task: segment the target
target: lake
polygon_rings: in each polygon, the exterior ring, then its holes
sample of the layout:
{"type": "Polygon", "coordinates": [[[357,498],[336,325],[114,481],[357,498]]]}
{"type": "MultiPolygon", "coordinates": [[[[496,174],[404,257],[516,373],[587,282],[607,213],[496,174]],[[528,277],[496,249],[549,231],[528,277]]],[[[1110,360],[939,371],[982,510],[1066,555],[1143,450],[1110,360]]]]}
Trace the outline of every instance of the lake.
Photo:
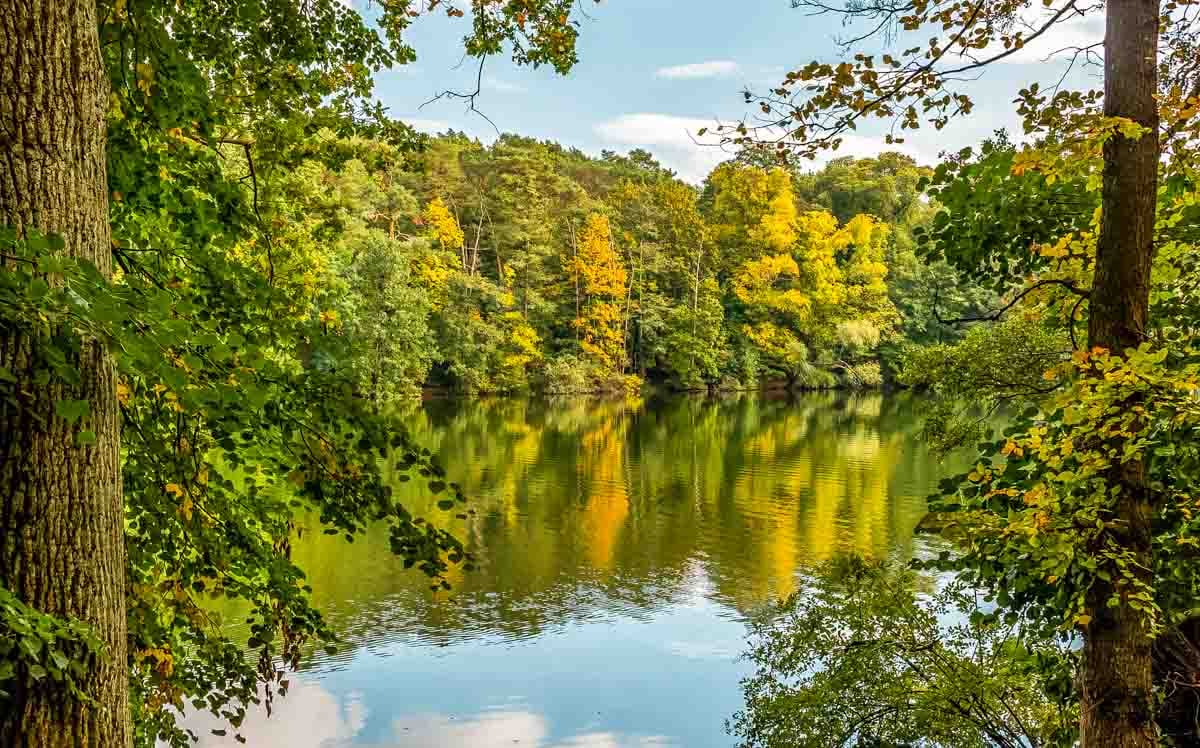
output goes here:
{"type": "MultiPolygon", "coordinates": [[[[316,599],[347,644],[335,655],[319,655],[298,675],[272,717],[252,713],[242,731],[253,748],[486,748],[515,745],[542,748],[731,747],[723,721],[739,708],[746,616],[773,598],[789,595],[804,567],[842,552],[906,557],[915,552],[914,527],[925,512],[925,497],[949,468],[931,457],[918,442],[920,399],[823,393],[784,398],[746,395],[725,399],[679,397],[645,400],[429,400],[411,414],[412,430],[470,495],[475,514],[462,521],[438,509],[416,482],[396,484],[409,505],[459,534],[477,558],[477,570],[451,574],[452,591],[432,593],[420,572],[405,571],[390,555],[385,532],[352,543],[306,532],[293,553],[310,577],[316,599]]],[[[236,745],[231,738],[204,737],[201,746],[236,745]]],[[[188,726],[205,731],[218,725],[195,717],[188,726]]]]}

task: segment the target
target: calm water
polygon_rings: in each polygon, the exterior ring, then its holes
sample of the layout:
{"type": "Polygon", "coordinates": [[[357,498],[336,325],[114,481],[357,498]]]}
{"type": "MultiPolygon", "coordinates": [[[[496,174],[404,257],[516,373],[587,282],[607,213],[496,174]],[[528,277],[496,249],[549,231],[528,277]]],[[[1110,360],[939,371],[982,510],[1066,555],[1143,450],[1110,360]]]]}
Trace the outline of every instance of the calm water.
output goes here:
{"type": "MultiPolygon", "coordinates": [[[[925,511],[924,497],[945,471],[916,441],[920,401],[871,395],[850,397],[819,394],[789,400],[749,397],[720,401],[687,398],[624,402],[590,400],[429,402],[412,415],[413,429],[467,491],[478,514],[461,522],[439,511],[411,484],[399,484],[412,505],[458,532],[478,558],[478,571],[452,576],[453,592],[432,594],[420,573],[406,572],[391,558],[384,533],[353,544],[311,532],[295,550],[321,605],[349,645],[299,674],[272,718],[252,716],[243,731],[254,748],[423,748],[731,746],[722,722],[739,707],[746,615],[773,597],[790,594],[803,567],[846,550],[873,556],[913,553],[913,528],[925,511]]],[[[201,746],[236,745],[231,739],[204,738],[201,746]]],[[[198,719],[192,728],[216,727],[198,719]]]]}

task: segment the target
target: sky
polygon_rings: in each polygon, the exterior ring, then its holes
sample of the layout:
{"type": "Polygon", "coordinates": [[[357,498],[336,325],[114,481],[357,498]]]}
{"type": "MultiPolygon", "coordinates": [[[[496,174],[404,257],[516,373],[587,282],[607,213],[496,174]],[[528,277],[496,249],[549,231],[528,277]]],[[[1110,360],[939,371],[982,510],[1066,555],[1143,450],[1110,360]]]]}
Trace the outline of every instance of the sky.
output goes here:
{"type": "MultiPolygon", "coordinates": [[[[552,140],[595,154],[644,148],[688,182],[699,183],[712,167],[731,156],[719,148],[696,143],[698,129],[741,119],[748,111],[741,92],[775,85],[789,71],[813,59],[839,60],[836,38],[849,32],[833,17],[814,17],[791,7],[790,0],[602,0],[579,0],[587,15],[580,17],[579,63],[568,75],[558,76],[551,69],[519,67],[500,56],[487,61],[477,106],[495,126],[451,98],[428,102],[442,90],[473,90],[477,63],[462,59],[462,40],[468,21],[435,14],[418,19],[407,34],[419,57],[415,63],[377,74],[377,94],[392,115],[430,134],[452,128],[490,142],[499,131],[552,140]]],[[[977,143],[1000,127],[1018,135],[1020,127],[1012,101],[1020,88],[1034,81],[1053,86],[1065,64],[1062,57],[1045,60],[1049,54],[1068,45],[1095,42],[1103,36],[1102,18],[1075,20],[990,69],[970,87],[977,107],[971,116],[939,132],[928,130],[908,134],[903,146],[884,145],[885,125],[871,125],[848,137],[836,155],[871,156],[883,150],[902,150],[923,163],[935,163],[939,153],[977,143]]],[[[369,0],[342,0],[359,9],[369,8],[369,0]]],[[[1074,81],[1091,86],[1080,72],[1074,81]]]]}

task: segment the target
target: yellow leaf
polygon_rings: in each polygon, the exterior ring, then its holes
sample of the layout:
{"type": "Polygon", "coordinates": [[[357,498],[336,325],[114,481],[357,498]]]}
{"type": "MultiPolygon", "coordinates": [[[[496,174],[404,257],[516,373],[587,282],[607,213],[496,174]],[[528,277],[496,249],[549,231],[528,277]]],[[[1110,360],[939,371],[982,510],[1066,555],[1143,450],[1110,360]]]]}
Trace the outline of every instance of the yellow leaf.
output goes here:
{"type": "Polygon", "coordinates": [[[170,651],[162,648],[148,648],[138,652],[136,656],[139,661],[149,659],[155,663],[155,668],[162,676],[170,676],[173,671],[173,656],[170,651]]]}

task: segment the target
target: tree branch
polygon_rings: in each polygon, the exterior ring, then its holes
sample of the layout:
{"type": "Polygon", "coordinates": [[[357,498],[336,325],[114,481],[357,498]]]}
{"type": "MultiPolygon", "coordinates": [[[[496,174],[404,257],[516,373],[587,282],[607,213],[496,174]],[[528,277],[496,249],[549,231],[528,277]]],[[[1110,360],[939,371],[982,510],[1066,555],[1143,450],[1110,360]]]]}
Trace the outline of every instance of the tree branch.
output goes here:
{"type": "Polygon", "coordinates": [[[468,112],[479,116],[490,124],[499,136],[500,131],[496,124],[485,114],[476,107],[476,101],[482,90],[482,77],[487,56],[486,55],[479,57],[479,63],[476,73],[475,87],[473,91],[467,92],[444,90],[420,105],[417,109],[422,109],[427,105],[443,99],[454,99],[466,101],[468,112]]]}
{"type": "Polygon", "coordinates": [[[940,290],[936,288],[933,309],[934,318],[941,324],[949,325],[983,321],[998,321],[1009,311],[1026,296],[1037,289],[1053,285],[1062,287],[1084,300],[1090,297],[1090,290],[1080,289],[1069,281],[1061,279],[1045,279],[1037,282],[1020,292],[1008,303],[999,309],[984,315],[970,316],[948,319],[943,319],[938,312],[938,298],[940,290]]]}

